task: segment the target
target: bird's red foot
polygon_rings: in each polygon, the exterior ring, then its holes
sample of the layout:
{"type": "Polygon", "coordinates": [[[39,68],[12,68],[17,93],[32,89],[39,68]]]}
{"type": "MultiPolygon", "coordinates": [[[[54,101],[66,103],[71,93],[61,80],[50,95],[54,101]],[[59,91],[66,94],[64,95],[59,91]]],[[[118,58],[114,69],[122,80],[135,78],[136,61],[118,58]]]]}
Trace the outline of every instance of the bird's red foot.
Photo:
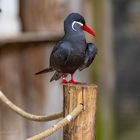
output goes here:
{"type": "Polygon", "coordinates": [[[65,84],[68,83],[65,76],[65,73],[61,73],[61,76],[63,80],[62,80],[61,84],[65,84]]]}
{"type": "Polygon", "coordinates": [[[71,81],[70,79],[69,83],[74,84],[82,84],[79,82],[74,81],[73,74],[71,74],[71,81]]]}
{"type": "Polygon", "coordinates": [[[74,84],[81,84],[81,82],[77,82],[71,79],[69,82],[69,83],[74,84]]]}
{"type": "Polygon", "coordinates": [[[64,79],[61,83],[61,84],[65,84],[68,83],[66,79],[64,79]]]}

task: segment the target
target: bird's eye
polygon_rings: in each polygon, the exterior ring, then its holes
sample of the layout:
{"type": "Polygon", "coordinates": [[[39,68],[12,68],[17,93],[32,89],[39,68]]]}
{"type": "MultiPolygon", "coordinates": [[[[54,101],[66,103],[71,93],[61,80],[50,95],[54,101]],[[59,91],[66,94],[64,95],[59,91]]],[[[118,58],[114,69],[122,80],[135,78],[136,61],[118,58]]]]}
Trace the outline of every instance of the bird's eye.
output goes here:
{"type": "Polygon", "coordinates": [[[73,21],[72,24],[72,29],[75,31],[77,31],[74,27],[75,24],[80,24],[78,25],[83,26],[83,24],[82,23],[77,21],[73,21]]]}

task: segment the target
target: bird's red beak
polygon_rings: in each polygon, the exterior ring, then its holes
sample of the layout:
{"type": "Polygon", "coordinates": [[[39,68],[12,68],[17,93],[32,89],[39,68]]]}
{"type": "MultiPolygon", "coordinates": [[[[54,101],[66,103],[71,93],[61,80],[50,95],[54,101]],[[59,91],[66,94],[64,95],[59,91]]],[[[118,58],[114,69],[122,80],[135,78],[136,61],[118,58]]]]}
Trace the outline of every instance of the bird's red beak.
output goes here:
{"type": "Polygon", "coordinates": [[[90,34],[93,35],[96,39],[96,35],[93,30],[88,27],[87,25],[83,25],[81,28],[86,31],[90,34]]]}

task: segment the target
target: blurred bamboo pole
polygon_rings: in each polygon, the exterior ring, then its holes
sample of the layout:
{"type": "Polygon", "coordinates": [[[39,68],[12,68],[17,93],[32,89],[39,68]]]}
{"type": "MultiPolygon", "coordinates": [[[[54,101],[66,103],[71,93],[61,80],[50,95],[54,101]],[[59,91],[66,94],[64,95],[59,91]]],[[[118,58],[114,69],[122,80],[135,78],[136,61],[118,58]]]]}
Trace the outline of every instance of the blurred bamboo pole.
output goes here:
{"type": "Polygon", "coordinates": [[[112,12],[113,14],[112,7],[112,2],[109,0],[95,0],[93,3],[95,19],[95,25],[97,37],[96,40],[96,44],[99,48],[98,55],[99,60],[98,61],[98,70],[99,82],[100,90],[101,94],[99,94],[99,99],[98,108],[99,106],[98,114],[99,118],[97,118],[99,123],[97,126],[97,134],[98,132],[97,139],[100,140],[104,140],[115,139],[114,136],[115,125],[114,120],[115,122],[114,113],[114,97],[115,77],[114,59],[113,52],[113,35],[112,12]]]}
{"type": "MultiPolygon", "coordinates": [[[[63,91],[64,95],[64,116],[67,116],[77,105],[82,104],[83,106],[83,112],[74,120],[68,125],[64,127],[64,140],[95,140],[95,122],[96,104],[97,90],[97,86],[95,85],[75,85],[67,84],[63,86],[64,92],[63,91]]],[[[68,118],[71,120],[71,117],[68,118]]]]}

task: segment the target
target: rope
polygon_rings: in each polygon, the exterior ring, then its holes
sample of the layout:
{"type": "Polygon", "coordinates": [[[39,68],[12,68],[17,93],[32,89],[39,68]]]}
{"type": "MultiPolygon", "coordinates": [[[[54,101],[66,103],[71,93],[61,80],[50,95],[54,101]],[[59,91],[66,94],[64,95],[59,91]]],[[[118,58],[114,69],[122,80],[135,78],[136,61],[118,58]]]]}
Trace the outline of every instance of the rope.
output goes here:
{"type": "Polygon", "coordinates": [[[1,90],[0,93],[0,100],[7,105],[7,106],[18,114],[27,119],[34,121],[51,121],[59,118],[63,116],[63,112],[49,116],[39,116],[31,114],[27,112],[26,112],[20,108],[18,107],[9,100],[2,92],[1,90]]]}
{"type": "Polygon", "coordinates": [[[83,105],[79,104],[72,112],[63,119],[57,123],[57,124],[52,126],[52,127],[45,131],[40,133],[40,134],[34,136],[27,139],[25,140],[42,140],[51,135],[59,129],[63,127],[69,123],[74,119],[80,114],[80,111],[81,113],[83,109],[83,105]]]}

